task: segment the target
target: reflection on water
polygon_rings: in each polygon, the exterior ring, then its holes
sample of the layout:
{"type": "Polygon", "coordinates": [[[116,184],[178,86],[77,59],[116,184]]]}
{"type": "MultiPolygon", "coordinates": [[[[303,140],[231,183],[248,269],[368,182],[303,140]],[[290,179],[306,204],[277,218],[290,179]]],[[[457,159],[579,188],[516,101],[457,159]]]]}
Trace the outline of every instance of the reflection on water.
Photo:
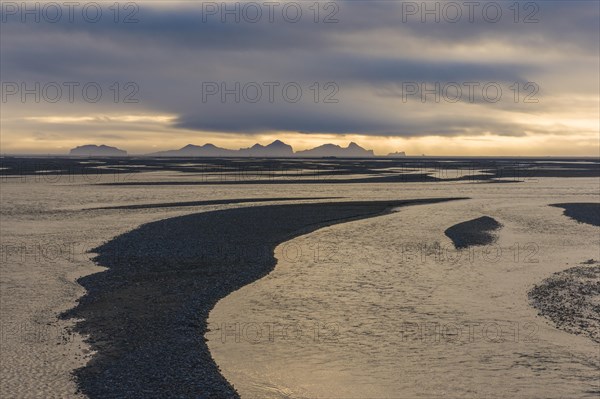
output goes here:
{"type": "MultiPolygon", "coordinates": [[[[391,215],[329,227],[280,245],[276,251],[278,266],[269,276],[230,295],[219,303],[209,318],[209,348],[225,376],[245,398],[342,398],[487,397],[599,397],[600,348],[589,340],[557,330],[528,305],[527,290],[550,274],[591,258],[598,258],[599,236],[597,227],[579,224],[563,216],[561,210],[546,205],[558,201],[595,201],[589,179],[542,179],[533,185],[445,185],[445,195],[470,195],[474,200],[401,208],[391,215]],[[497,244],[457,251],[443,232],[448,226],[484,215],[491,216],[503,224],[497,244]]],[[[426,185],[412,185],[409,197],[432,196],[426,185]]]]}

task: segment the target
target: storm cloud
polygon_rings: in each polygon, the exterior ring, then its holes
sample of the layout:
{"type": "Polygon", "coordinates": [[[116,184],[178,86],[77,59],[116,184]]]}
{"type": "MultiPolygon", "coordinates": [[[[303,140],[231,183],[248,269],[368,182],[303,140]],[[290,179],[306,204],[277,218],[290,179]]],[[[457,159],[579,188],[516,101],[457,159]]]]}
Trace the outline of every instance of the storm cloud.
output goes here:
{"type": "MultiPolygon", "coordinates": [[[[175,129],[242,134],[281,132],[356,134],[379,136],[473,135],[484,134],[515,136],[556,132],[560,125],[543,122],[544,114],[568,97],[597,99],[598,39],[600,13],[598,2],[576,1],[520,2],[516,12],[507,2],[480,2],[470,17],[466,3],[428,2],[428,10],[420,10],[424,3],[377,1],[320,2],[317,15],[312,2],[296,2],[303,16],[294,22],[296,6],[283,15],[284,1],[270,16],[264,2],[251,3],[262,9],[261,20],[253,22],[255,8],[247,8],[247,14],[223,14],[222,3],[135,3],[135,8],[120,10],[118,17],[104,4],[102,18],[92,23],[75,11],[73,22],[65,15],[54,23],[23,16],[3,4],[0,54],[1,80],[31,86],[56,82],[96,83],[105,90],[101,100],[92,105],[77,97],[74,104],[64,101],[29,104],[15,93],[1,105],[13,115],[70,115],[92,109],[97,113],[148,113],[173,115],[169,125],[175,129]],[[122,97],[135,91],[135,102],[124,102],[122,97]],[[134,83],[137,90],[123,90],[128,83],[134,83]],[[119,99],[114,96],[113,84],[118,83],[119,99]],[[567,77],[576,72],[577,82],[567,77]],[[456,21],[458,8],[462,17],[456,21]],[[469,85],[476,88],[468,94],[469,85]]],[[[243,8],[246,3],[232,3],[230,9],[243,8]]]]}

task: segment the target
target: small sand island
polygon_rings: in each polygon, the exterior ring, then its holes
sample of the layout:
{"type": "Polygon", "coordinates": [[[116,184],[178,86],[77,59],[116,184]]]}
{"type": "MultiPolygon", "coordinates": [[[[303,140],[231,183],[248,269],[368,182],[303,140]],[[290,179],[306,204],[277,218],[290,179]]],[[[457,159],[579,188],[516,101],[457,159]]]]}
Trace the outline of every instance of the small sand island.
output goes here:
{"type": "Polygon", "coordinates": [[[493,232],[501,227],[502,225],[494,219],[488,216],[484,216],[479,218],[456,224],[444,231],[446,236],[447,236],[453,241],[455,248],[460,249],[466,248],[477,245],[487,245],[492,243],[497,239],[493,232]]]}

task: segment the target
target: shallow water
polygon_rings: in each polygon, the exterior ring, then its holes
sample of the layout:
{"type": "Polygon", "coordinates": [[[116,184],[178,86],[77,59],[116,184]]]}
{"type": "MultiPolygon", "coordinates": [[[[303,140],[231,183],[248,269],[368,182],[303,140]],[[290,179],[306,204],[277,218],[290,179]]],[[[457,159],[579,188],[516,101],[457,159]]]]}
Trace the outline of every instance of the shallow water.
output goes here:
{"type": "MultiPolygon", "coordinates": [[[[600,348],[589,339],[559,331],[528,304],[527,290],[555,272],[592,258],[599,259],[600,229],[565,218],[560,209],[546,205],[558,202],[597,202],[598,179],[539,179],[520,184],[419,184],[389,185],[377,194],[388,197],[470,196],[472,200],[401,208],[390,215],[328,227],[280,245],[276,250],[278,265],[270,275],[234,293],[218,303],[209,318],[208,346],[224,375],[244,398],[327,398],[504,397],[590,398],[599,396],[600,348]],[[460,251],[455,250],[443,232],[451,225],[485,215],[491,216],[503,224],[497,244],[460,251]]],[[[373,186],[353,186],[358,198],[373,192],[373,186]]]]}

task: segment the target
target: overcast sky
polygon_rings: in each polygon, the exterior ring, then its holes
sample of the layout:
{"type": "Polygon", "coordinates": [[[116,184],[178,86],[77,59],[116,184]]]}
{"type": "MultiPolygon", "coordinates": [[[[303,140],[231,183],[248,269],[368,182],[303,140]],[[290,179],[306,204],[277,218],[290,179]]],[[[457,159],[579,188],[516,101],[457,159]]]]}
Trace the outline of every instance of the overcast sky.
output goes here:
{"type": "Polygon", "coordinates": [[[1,128],[2,153],[65,153],[73,146],[92,143],[113,145],[135,154],[210,142],[231,149],[281,139],[299,150],[329,142],[345,144],[353,140],[381,155],[396,151],[435,155],[599,155],[599,73],[600,7],[598,1],[477,2],[426,2],[386,1],[296,1],[238,3],[184,2],[118,2],[118,13],[113,0],[69,6],[61,1],[22,9],[21,2],[3,2],[0,28],[1,128]]]}

